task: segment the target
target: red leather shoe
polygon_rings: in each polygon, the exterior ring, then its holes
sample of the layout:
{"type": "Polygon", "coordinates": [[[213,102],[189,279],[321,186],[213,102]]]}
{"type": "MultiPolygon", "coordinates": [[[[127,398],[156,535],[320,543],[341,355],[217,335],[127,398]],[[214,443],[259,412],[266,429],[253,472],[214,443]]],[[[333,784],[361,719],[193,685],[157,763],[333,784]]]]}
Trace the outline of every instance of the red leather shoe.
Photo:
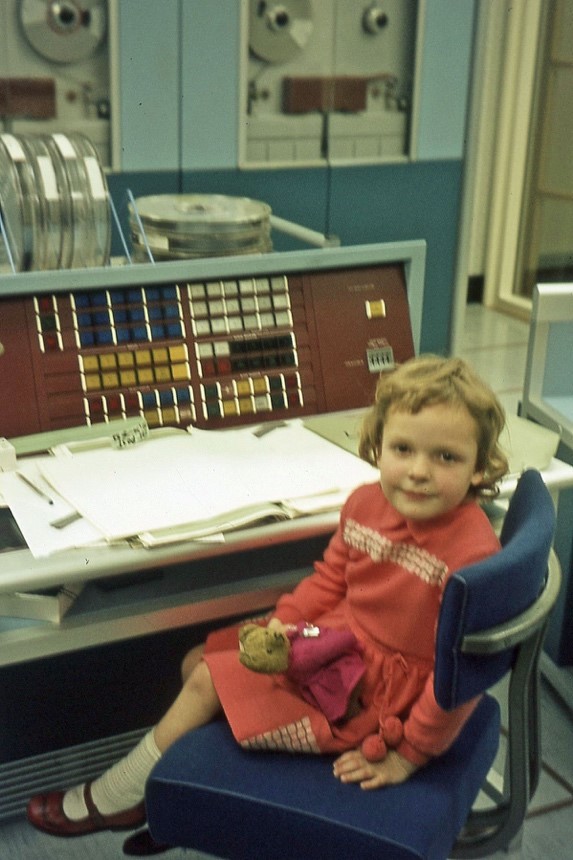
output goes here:
{"type": "Polygon", "coordinates": [[[110,815],[101,815],[92,801],[90,783],[84,786],[84,797],[89,815],[75,822],[67,817],[63,808],[64,791],[57,791],[34,796],[29,802],[27,808],[27,817],[29,822],[38,829],[51,834],[64,837],[79,836],[103,830],[118,830],[133,829],[142,825],[146,820],[145,807],[143,801],[136,806],[124,811],[110,815]]]}

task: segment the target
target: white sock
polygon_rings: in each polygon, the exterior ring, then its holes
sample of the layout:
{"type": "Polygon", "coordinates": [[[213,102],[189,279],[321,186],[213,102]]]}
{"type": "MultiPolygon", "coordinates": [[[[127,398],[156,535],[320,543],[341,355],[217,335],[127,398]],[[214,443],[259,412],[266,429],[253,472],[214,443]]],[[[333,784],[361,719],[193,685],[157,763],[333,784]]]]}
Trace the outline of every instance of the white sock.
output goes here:
{"type": "MultiPolygon", "coordinates": [[[[156,744],[153,729],[144,736],[136,747],[127,755],[92,782],[91,791],[93,802],[101,815],[108,815],[129,809],[138,804],[144,797],[145,784],[152,768],[162,755],[156,744]]],[[[84,799],[84,785],[79,785],[65,793],[63,803],[64,813],[72,820],[79,820],[88,816],[88,812],[84,799]]]]}

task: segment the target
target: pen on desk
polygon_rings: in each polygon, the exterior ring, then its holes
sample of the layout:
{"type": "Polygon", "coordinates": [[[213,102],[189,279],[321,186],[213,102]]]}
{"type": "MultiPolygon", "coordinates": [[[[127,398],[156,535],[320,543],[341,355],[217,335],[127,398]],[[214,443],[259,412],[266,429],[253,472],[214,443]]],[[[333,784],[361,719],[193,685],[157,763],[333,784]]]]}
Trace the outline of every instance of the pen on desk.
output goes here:
{"type": "Polygon", "coordinates": [[[260,438],[266,435],[274,430],[278,428],[287,426],[286,422],[281,420],[271,421],[261,425],[255,430],[253,431],[253,435],[258,438],[260,438]]]}
{"type": "Polygon", "coordinates": [[[53,499],[40,489],[34,482],[21,472],[16,472],[17,476],[31,489],[38,495],[46,500],[49,504],[54,505],[53,499]]]}
{"type": "Polygon", "coordinates": [[[69,525],[81,519],[83,517],[79,512],[75,511],[49,523],[50,526],[57,529],[64,529],[69,525]]]}

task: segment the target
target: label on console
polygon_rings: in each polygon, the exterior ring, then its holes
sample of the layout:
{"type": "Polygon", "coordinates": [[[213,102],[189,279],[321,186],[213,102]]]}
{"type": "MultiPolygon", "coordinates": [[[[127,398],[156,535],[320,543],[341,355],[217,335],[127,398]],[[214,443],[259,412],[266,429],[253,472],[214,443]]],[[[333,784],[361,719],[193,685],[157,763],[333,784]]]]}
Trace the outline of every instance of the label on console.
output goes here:
{"type": "Polygon", "coordinates": [[[113,434],[112,441],[113,447],[122,448],[139,443],[148,437],[149,433],[147,422],[143,420],[138,424],[113,434]]]}

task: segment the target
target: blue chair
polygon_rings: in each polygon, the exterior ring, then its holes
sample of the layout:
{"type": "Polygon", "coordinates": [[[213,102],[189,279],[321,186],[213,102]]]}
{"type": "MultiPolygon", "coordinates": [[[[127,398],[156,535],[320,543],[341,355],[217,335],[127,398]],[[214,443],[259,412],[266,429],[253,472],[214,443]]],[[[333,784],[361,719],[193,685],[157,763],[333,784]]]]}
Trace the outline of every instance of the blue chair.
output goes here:
{"type": "Polygon", "coordinates": [[[536,787],[540,768],[538,664],[546,622],[560,587],[560,571],[554,555],[549,563],[555,518],[552,500],[538,472],[530,470],[521,475],[501,529],[502,550],[492,558],[458,571],[446,585],[437,631],[435,681],[435,694],[442,707],[450,709],[485,691],[510,672],[507,761],[503,792],[488,785],[487,775],[499,749],[500,709],[497,700],[486,692],[453,746],[402,785],[365,793],[356,785],[342,785],[332,775],[332,757],[245,751],[234,740],[225,722],[219,721],[187,734],[169,749],[149,777],[146,794],[149,827],[156,840],[170,845],[187,847],[232,860],[273,856],[298,860],[348,857],[393,860],[443,860],[448,857],[480,857],[508,847],[520,831],[529,801],[536,787]],[[481,788],[490,799],[486,809],[471,811],[481,788]]]}

